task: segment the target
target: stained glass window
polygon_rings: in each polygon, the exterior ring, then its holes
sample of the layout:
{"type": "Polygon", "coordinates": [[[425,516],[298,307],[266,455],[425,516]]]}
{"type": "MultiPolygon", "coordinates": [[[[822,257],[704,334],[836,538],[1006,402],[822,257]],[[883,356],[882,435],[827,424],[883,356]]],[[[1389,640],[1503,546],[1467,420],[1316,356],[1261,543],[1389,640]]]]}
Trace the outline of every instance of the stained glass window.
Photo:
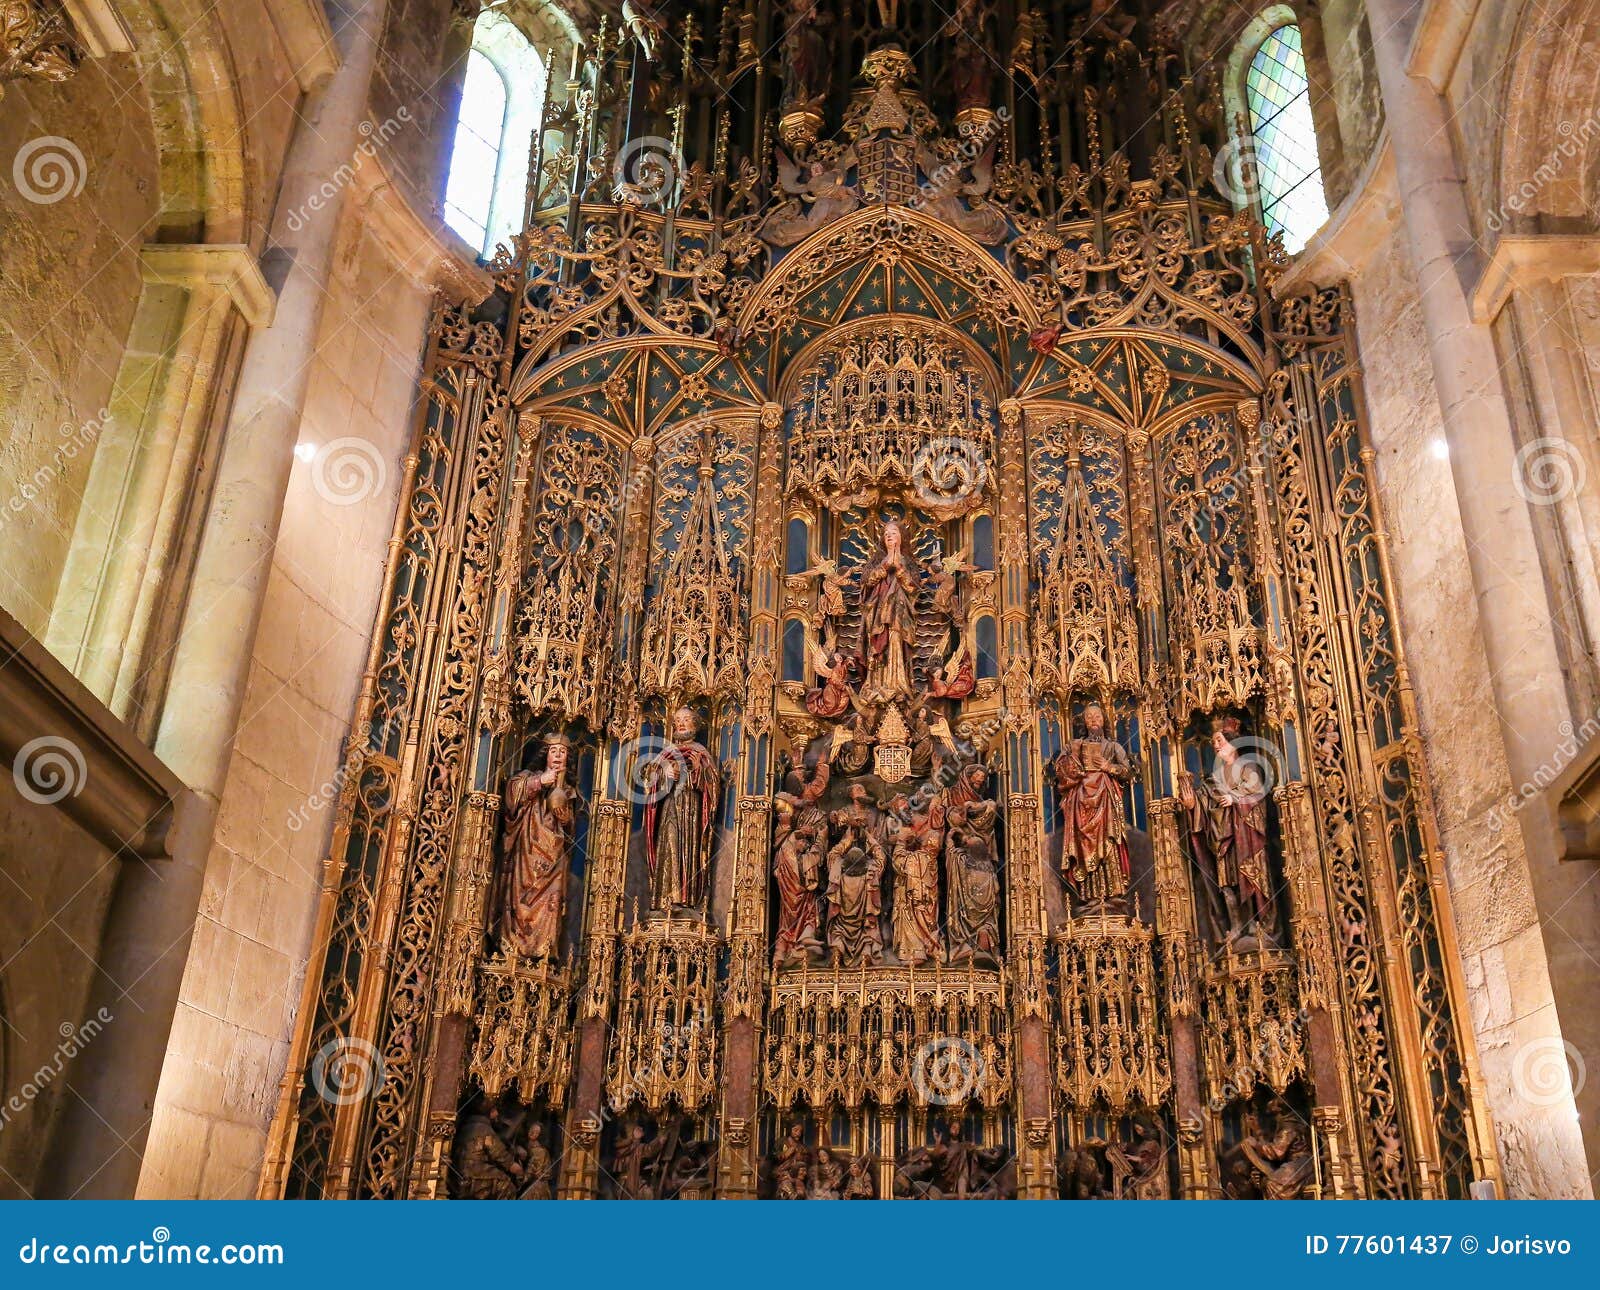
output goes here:
{"type": "Polygon", "coordinates": [[[500,11],[485,11],[477,21],[465,76],[445,197],[446,222],[480,253],[487,256],[523,227],[527,207],[530,149],[541,116],[547,77],[541,60],[523,32],[500,11]]]}
{"type": "Polygon", "coordinates": [[[489,228],[499,169],[508,98],[505,84],[496,66],[476,48],[470,54],[455,138],[446,195],[446,220],[475,249],[487,250],[489,228]]]}
{"type": "Polygon", "coordinates": [[[1296,253],[1327,220],[1328,212],[1319,162],[1300,28],[1292,24],[1277,28],[1256,51],[1246,72],[1246,96],[1255,147],[1255,164],[1267,227],[1283,233],[1286,249],[1296,253]]]}

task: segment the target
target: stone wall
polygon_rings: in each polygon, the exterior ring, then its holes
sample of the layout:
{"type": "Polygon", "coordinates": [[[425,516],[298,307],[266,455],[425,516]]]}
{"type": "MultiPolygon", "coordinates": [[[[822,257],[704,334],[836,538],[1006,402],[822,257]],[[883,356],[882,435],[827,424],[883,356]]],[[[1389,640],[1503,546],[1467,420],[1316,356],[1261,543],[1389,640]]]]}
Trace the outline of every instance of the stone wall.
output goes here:
{"type": "Polygon", "coordinates": [[[0,114],[0,388],[0,602],[34,635],[44,635],[88,475],[100,412],[109,402],[141,290],[139,250],[155,219],[161,198],[157,145],[143,77],[132,58],[120,57],[90,63],[66,83],[9,85],[0,114]],[[88,436],[89,445],[68,455],[64,447],[88,436]],[[27,184],[13,182],[20,169],[27,184]]]}

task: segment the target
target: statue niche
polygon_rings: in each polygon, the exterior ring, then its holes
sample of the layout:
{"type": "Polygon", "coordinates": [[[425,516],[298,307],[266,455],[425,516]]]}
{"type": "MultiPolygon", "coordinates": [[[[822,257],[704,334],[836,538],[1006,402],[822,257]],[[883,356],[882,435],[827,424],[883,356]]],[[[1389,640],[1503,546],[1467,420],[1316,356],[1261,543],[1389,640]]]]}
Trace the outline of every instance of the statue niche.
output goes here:
{"type": "Polygon", "coordinates": [[[461,1200],[552,1200],[554,1193],[555,1157],[545,1142],[545,1125],[524,1108],[508,1112],[497,1101],[475,1094],[459,1121],[451,1157],[451,1196],[461,1200]]]}

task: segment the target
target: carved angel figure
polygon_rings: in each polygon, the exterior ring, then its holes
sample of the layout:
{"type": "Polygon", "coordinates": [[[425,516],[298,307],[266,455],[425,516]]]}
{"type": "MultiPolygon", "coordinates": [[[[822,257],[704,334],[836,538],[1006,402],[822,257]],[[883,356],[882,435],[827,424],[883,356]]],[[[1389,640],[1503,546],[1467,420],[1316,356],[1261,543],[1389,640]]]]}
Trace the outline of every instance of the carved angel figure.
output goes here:
{"type": "Polygon", "coordinates": [[[847,579],[834,560],[825,558],[799,576],[806,578],[821,577],[816,614],[824,650],[831,653],[837,642],[838,630],[847,613],[845,590],[847,579]]]}
{"type": "Polygon", "coordinates": [[[852,694],[849,683],[852,669],[852,657],[839,649],[828,653],[816,648],[813,652],[813,668],[823,680],[823,685],[807,694],[804,705],[812,715],[824,718],[838,718],[852,707],[852,694]]]}
{"type": "Polygon", "coordinates": [[[570,745],[559,735],[547,739],[544,770],[519,772],[508,780],[503,795],[505,853],[501,929],[502,944],[524,958],[555,958],[559,950],[564,912],[572,830],[582,800],[566,779],[570,745]]]}
{"type": "Polygon", "coordinates": [[[954,159],[946,159],[928,147],[919,147],[918,161],[925,178],[916,201],[917,206],[941,221],[957,228],[982,245],[996,245],[1006,238],[1010,226],[1003,213],[986,199],[993,185],[996,142],[990,144],[970,165],[971,178],[966,177],[970,164],[958,153],[954,159]],[[971,201],[971,210],[962,202],[963,197],[971,201]]]}
{"type": "Polygon", "coordinates": [[[856,163],[855,149],[849,149],[830,165],[817,158],[803,164],[794,162],[780,147],[776,152],[780,188],[791,197],[774,209],[762,225],[761,236],[775,246],[793,246],[821,227],[854,211],[860,204],[859,193],[845,179],[856,163]]]}

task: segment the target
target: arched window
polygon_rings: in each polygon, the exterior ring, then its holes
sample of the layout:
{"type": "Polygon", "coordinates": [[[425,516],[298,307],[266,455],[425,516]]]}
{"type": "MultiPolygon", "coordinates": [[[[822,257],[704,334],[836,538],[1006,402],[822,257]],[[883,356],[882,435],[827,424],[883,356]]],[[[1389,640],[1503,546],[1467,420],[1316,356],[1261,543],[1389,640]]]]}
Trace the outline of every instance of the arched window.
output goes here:
{"type": "Polygon", "coordinates": [[[533,133],[542,114],[546,77],[541,60],[522,32],[500,12],[488,12],[478,19],[465,79],[445,195],[445,222],[485,256],[522,227],[527,197],[528,171],[533,133]]]}
{"type": "Polygon", "coordinates": [[[1269,230],[1282,233],[1287,251],[1298,252],[1329,218],[1311,106],[1310,88],[1299,25],[1289,21],[1272,27],[1254,48],[1244,72],[1244,98],[1254,145],[1255,170],[1263,213],[1269,230]]]}

